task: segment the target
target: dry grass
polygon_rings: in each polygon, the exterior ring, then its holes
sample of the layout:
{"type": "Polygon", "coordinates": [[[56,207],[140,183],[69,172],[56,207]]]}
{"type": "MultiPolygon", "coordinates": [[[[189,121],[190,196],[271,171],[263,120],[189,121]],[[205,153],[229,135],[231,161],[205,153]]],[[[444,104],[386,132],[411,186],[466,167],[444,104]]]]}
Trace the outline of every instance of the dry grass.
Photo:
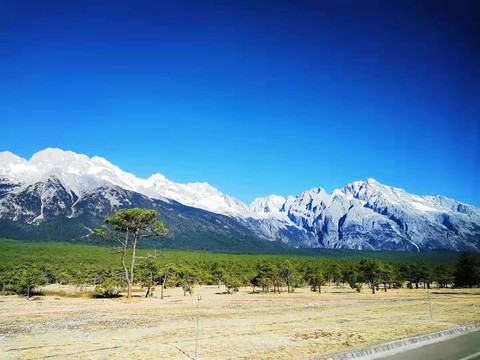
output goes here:
{"type": "MultiPolygon", "coordinates": [[[[184,297],[181,289],[167,289],[165,301],[181,300],[181,302],[161,303],[155,298],[146,299],[139,297],[127,305],[124,299],[103,299],[44,297],[34,302],[15,296],[0,297],[0,312],[11,313],[68,309],[75,310],[70,312],[0,315],[0,358],[4,359],[101,359],[105,358],[126,359],[187,359],[194,356],[197,295],[201,295],[200,320],[199,359],[305,359],[323,353],[380,342],[447,328],[480,320],[480,296],[478,289],[457,291],[453,294],[432,294],[432,308],[434,319],[430,319],[426,290],[403,289],[371,294],[365,289],[360,295],[348,289],[326,288],[323,294],[313,293],[306,289],[298,289],[294,294],[251,294],[249,289],[243,289],[235,295],[226,295],[215,286],[195,287],[196,295],[184,297]],[[91,309],[79,311],[78,307],[91,309]]],[[[433,292],[448,292],[434,289],[433,292]]]]}

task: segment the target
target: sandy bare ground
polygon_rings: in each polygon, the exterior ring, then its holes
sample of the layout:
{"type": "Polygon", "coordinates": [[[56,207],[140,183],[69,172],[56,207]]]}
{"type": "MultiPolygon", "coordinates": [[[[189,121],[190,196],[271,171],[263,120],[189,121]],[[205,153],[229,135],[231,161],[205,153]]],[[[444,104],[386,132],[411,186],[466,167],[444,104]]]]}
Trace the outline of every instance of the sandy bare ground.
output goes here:
{"type": "Polygon", "coordinates": [[[374,295],[367,290],[359,294],[348,289],[329,287],[323,294],[313,293],[305,288],[290,294],[252,294],[250,289],[243,288],[235,295],[223,294],[224,289],[213,286],[196,286],[194,295],[184,297],[181,289],[167,289],[165,299],[137,297],[133,303],[126,303],[124,299],[94,299],[47,296],[27,301],[23,298],[15,296],[0,296],[0,359],[7,359],[185,359],[194,358],[197,296],[200,294],[198,359],[304,359],[332,351],[361,346],[447,328],[480,320],[480,294],[478,289],[468,290],[432,289],[431,302],[433,317],[431,321],[426,291],[408,289],[381,291],[374,295]]]}

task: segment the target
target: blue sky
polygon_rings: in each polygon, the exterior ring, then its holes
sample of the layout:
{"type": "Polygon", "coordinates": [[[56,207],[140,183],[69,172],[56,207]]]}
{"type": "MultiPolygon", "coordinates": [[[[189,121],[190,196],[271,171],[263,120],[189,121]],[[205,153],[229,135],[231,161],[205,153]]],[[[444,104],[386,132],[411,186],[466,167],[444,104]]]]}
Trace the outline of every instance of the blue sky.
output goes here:
{"type": "Polygon", "coordinates": [[[218,1],[22,1],[0,1],[0,151],[8,150],[27,158],[42,148],[53,147],[102,157],[142,178],[157,172],[176,182],[206,181],[222,191],[248,203],[258,196],[298,194],[315,186],[331,191],[352,181],[371,177],[418,194],[441,194],[480,206],[480,131],[479,4],[474,1],[218,1]]]}

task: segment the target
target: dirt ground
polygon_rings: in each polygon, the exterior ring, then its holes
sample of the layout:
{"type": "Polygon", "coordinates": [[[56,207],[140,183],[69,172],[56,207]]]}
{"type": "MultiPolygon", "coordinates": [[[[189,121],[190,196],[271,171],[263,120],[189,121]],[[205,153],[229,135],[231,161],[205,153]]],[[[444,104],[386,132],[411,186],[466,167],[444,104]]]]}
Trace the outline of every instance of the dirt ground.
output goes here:
{"type": "MultiPolygon", "coordinates": [[[[166,298],[140,298],[140,292],[133,302],[127,303],[124,298],[110,299],[68,298],[53,296],[36,297],[30,300],[16,296],[0,296],[0,359],[195,359],[195,338],[198,313],[199,319],[198,359],[307,359],[327,352],[362,346],[480,321],[480,290],[431,289],[432,320],[426,290],[399,289],[372,295],[367,288],[360,295],[348,288],[325,287],[322,294],[314,293],[307,289],[296,289],[295,293],[267,294],[251,294],[251,288],[243,288],[235,295],[224,294],[224,287],[210,286],[196,286],[194,295],[183,296],[181,289],[166,289],[166,298]],[[202,298],[197,312],[197,296],[202,298]]],[[[54,285],[48,290],[73,291],[69,287],[54,285]]]]}

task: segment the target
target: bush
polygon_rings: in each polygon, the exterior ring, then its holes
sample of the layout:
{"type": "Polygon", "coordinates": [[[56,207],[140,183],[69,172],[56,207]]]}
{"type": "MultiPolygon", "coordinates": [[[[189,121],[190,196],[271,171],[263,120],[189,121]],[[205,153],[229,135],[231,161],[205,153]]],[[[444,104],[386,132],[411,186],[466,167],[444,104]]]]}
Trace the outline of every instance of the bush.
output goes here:
{"type": "Polygon", "coordinates": [[[0,296],[7,296],[16,295],[16,293],[12,291],[0,291],[0,296]]]}
{"type": "Polygon", "coordinates": [[[21,295],[25,295],[29,297],[36,294],[35,288],[46,283],[45,277],[43,275],[41,271],[35,268],[30,268],[26,267],[17,269],[10,274],[9,283],[5,285],[5,290],[13,291],[17,294],[21,295]]]}
{"type": "Polygon", "coordinates": [[[241,280],[240,280],[236,277],[228,275],[225,275],[223,281],[227,289],[227,291],[229,294],[233,292],[234,293],[239,291],[239,286],[240,288],[242,284],[241,280]]]}
{"type": "Polygon", "coordinates": [[[83,291],[67,292],[62,290],[58,291],[50,290],[43,290],[42,293],[45,296],[53,296],[67,298],[80,298],[91,297],[93,293],[88,291],[83,291]]]}
{"type": "Polygon", "coordinates": [[[120,296],[120,292],[124,287],[124,281],[117,278],[112,277],[110,278],[106,278],[103,283],[96,286],[94,292],[92,293],[92,297],[97,298],[111,298],[120,296]]]}

